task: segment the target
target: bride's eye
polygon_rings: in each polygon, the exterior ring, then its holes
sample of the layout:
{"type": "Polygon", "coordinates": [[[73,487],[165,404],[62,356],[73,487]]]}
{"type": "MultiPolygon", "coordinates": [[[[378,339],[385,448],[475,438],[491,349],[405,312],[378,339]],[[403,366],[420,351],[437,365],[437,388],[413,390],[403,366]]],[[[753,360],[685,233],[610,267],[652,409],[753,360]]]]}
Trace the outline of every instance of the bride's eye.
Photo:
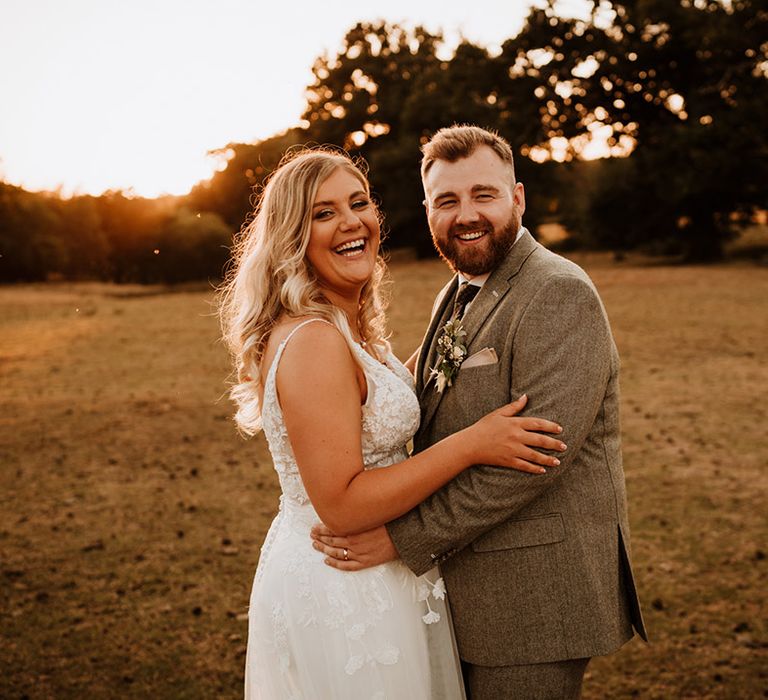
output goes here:
{"type": "Polygon", "coordinates": [[[321,209],[314,213],[313,219],[318,220],[324,220],[329,218],[334,214],[333,210],[329,209],[321,209]]]}
{"type": "Polygon", "coordinates": [[[366,208],[369,204],[370,203],[368,199],[359,199],[361,200],[357,200],[352,203],[352,208],[355,209],[362,209],[366,208]]]}

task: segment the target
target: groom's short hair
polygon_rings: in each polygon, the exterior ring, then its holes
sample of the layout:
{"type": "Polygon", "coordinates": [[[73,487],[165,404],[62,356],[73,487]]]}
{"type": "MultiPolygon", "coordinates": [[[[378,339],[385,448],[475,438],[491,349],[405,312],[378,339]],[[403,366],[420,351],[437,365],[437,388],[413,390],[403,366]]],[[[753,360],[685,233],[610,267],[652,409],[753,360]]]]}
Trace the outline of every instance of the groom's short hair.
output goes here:
{"type": "Polygon", "coordinates": [[[438,130],[427,143],[422,146],[421,175],[423,179],[436,160],[443,160],[453,162],[470,156],[480,146],[488,146],[509,166],[513,183],[515,180],[513,152],[508,142],[496,132],[471,125],[456,125],[438,130]]]}

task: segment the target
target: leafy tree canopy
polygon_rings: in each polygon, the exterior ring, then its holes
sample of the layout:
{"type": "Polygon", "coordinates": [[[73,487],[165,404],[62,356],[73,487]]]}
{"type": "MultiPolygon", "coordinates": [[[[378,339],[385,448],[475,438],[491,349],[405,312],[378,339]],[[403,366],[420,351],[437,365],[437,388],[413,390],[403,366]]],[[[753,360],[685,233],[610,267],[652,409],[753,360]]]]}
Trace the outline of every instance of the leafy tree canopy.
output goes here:
{"type": "Polygon", "coordinates": [[[570,156],[576,155],[581,137],[602,124],[611,128],[610,146],[628,145],[632,156],[625,162],[607,161],[581,216],[567,221],[582,232],[599,227],[592,235],[596,242],[623,249],[654,241],[694,259],[712,259],[721,256],[723,242],[758,210],[768,207],[768,134],[762,122],[768,106],[768,5],[765,0],[639,0],[623,2],[595,2],[589,21],[562,19],[550,7],[532,11],[522,35],[505,43],[503,53],[513,74],[534,76],[541,120],[548,137],[570,138],[570,156]]]}
{"type": "Polygon", "coordinates": [[[465,40],[448,56],[441,35],[382,22],[357,24],[349,30],[338,53],[317,58],[300,126],[255,144],[230,144],[219,151],[227,166],[182,198],[139,199],[116,192],[65,200],[0,183],[0,280],[39,279],[52,275],[152,282],[220,275],[229,237],[249,219],[259,189],[287,149],[298,144],[336,144],[369,161],[372,186],[386,214],[390,246],[413,246],[425,254],[433,252],[423,213],[419,147],[439,128],[456,123],[473,123],[497,130],[513,144],[518,178],[527,186],[526,224],[532,230],[549,216],[569,226],[579,242],[621,250],[643,246],[701,261],[721,256],[724,242],[768,204],[768,133],[763,124],[768,106],[768,0],[593,0],[586,19],[558,17],[554,1],[533,9],[520,33],[504,42],[498,55],[465,40]],[[612,159],[586,162],[580,159],[593,134],[608,132],[612,159]]]}

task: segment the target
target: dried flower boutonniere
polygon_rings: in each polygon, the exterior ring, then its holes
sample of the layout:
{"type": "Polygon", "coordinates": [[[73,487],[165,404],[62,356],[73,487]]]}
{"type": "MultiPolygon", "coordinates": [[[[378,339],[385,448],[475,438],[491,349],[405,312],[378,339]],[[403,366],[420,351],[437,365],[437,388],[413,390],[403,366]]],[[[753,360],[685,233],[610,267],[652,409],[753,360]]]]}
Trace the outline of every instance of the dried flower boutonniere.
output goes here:
{"type": "Polygon", "coordinates": [[[447,387],[451,386],[466,356],[467,350],[465,340],[467,334],[463,327],[460,318],[453,318],[443,326],[441,335],[437,342],[437,350],[438,356],[436,365],[431,370],[431,376],[436,377],[436,389],[439,394],[447,387]]]}

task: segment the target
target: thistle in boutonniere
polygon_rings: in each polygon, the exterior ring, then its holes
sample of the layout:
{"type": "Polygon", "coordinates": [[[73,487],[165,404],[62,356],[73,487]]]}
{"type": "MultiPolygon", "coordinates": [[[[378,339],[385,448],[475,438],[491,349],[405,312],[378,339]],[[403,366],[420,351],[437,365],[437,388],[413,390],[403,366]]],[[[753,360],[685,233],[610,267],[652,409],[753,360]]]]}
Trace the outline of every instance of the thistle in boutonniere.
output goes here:
{"type": "Polygon", "coordinates": [[[436,389],[439,394],[447,387],[451,387],[461,365],[466,357],[467,349],[465,342],[467,333],[464,329],[460,318],[453,318],[443,326],[441,335],[437,342],[437,362],[430,375],[436,377],[436,389]]]}

